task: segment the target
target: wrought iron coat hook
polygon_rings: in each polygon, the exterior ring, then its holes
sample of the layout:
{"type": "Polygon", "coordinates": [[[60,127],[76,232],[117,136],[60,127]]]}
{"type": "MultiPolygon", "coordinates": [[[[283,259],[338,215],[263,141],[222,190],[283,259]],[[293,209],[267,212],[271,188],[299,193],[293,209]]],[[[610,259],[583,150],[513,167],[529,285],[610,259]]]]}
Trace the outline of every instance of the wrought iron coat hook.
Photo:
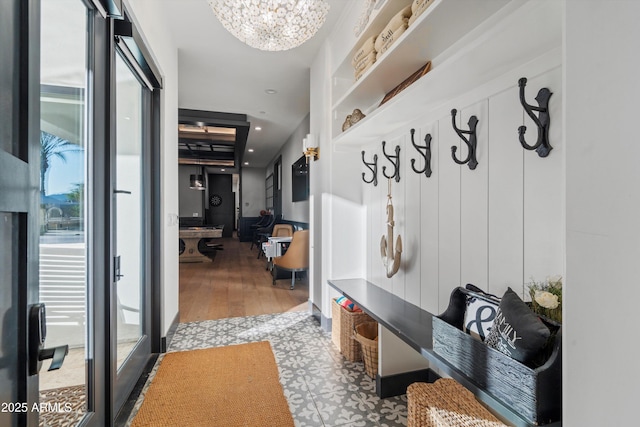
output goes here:
{"type": "Polygon", "coordinates": [[[549,142],[549,132],[550,118],[548,104],[549,106],[549,99],[552,94],[548,88],[544,88],[540,89],[535,99],[538,103],[538,107],[528,104],[525,100],[525,87],[528,80],[524,77],[518,80],[519,90],[519,95],[520,101],[525,111],[534,122],[538,129],[538,138],[535,145],[530,145],[526,143],[524,135],[526,131],[526,126],[521,126],[518,128],[519,140],[523,148],[530,150],[534,150],[538,153],[539,157],[547,157],[552,149],[549,142]],[[534,115],[534,111],[539,112],[538,116],[534,115]]]}
{"type": "Polygon", "coordinates": [[[388,155],[385,150],[386,141],[382,141],[382,151],[384,156],[391,162],[394,167],[394,173],[389,176],[386,172],[386,166],[382,166],[382,172],[385,177],[389,179],[395,178],[395,182],[400,182],[400,156],[399,158],[400,150],[400,146],[397,145],[395,149],[395,155],[388,155]]]}
{"type": "Polygon", "coordinates": [[[414,142],[415,129],[410,129],[411,137],[411,142],[414,147],[421,155],[424,159],[424,168],[421,170],[417,170],[415,166],[416,160],[411,158],[411,166],[414,172],[418,174],[424,173],[426,177],[430,177],[432,173],[431,166],[431,150],[430,146],[432,138],[431,134],[427,134],[424,139],[425,145],[423,146],[419,145],[414,142]]]}
{"type": "Polygon", "coordinates": [[[371,180],[367,181],[365,178],[365,174],[363,171],[362,176],[362,180],[366,183],[368,184],[373,183],[375,187],[376,185],[377,187],[377,162],[378,158],[377,154],[374,154],[373,158],[373,162],[367,162],[365,159],[365,151],[361,151],[362,156],[362,160],[365,165],[371,171],[373,176],[372,176],[371,180]]]}
{"type": "Polygon", "coordinates": [[[460,138],[464,141],[468,148],[468,153],[467,158],[461,161],[457,159],[456,155],[457,147],[452,145],[451,149],[454,162],[460,165],[467,164],[470,169],[473,170],[477,167],[478,163],[476,157],[476,148],[477,144],[476,133],[476,128],[478,121],[477,117],[474,115],[470,117],[468,122],[469,130],[465,131],[457,128],[455,121],[457,113],[456,108],[451,110],[453,128],[460,138]],[[469,135],[468,139],[463,135],[469,135]]]}

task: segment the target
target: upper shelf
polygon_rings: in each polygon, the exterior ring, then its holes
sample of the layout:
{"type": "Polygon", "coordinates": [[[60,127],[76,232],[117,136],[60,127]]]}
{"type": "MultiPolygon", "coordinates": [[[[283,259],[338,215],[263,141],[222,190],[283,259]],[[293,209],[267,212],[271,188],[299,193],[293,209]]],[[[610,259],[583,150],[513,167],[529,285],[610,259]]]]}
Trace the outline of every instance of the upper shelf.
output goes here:
{"type": "Polygon", "coordinates": [[[487,0],[483,1],[471,0],[436,0],[407,30],[373,65],[358,81],[354,81],[354,74],[351,60],[361,43],[372,35],[380,33],[388,22],[403,6],[396,1],[388,1],[363,34],[354,48],[338,68],[334,76],[334,109],[346,102],[365,108],[393,88],[430,59],[435,58],[460,38],[508,3],[510,0],[487,0]]]}
{"type": "MultiPolygon", "coordinates": [[[[417,118],[417,112],[423,115],[480,86],[561,46],[561,1],[530,1],[526,2],[502,0],[478,1],[455,1],[437,0],[361,79],[350,87],[333,106],[333,130],[335,149],[359,147],[378,140],[380,136],[388,133],[417,118]],[[431,71],[381,107],[377,107],[384,95],[430,59],[432,63],[431,71]],[[340,124],[355,107],[360,109],[368,116],[342,133],[340,124]]],[[[334,76],[334,99],[336,93],[344,63],[334,76]]],[[[344,62],[350,66],[350,58],[344,62]]]]}

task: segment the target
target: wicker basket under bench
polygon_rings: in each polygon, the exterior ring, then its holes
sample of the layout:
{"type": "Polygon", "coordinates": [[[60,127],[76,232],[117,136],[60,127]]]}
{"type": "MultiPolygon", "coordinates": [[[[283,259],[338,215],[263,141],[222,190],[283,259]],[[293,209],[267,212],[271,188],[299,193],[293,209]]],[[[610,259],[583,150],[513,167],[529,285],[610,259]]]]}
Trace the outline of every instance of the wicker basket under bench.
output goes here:
{"type": "Polygon", "coordinates": [[[449,378],[443,378],[431,383],[416,382],[407,387],[407,406],[408,412],[407,427],[458,427],[462,426],[477,427],[507,427],[475,399],[474,395],[454,380],[449,378]]]}
{"type": "Polygon", "coordinates": [[[374,321],[370,316],[363,312],[351,312],[342,307],[336,302],[337,297],[332,300],[332,340],[339,350],[349,361],[356,362],[362,361],[362,353],[360,345],[354,338],[354,331],[356,326],[362,323],[374,321]]]}

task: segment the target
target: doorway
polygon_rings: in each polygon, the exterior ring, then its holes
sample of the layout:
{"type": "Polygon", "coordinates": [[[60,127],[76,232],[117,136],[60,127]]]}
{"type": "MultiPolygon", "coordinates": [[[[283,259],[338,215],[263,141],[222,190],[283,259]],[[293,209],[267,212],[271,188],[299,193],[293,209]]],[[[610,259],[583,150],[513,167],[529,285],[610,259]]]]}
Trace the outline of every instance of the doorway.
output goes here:
{"type": "Polygon", "coordinates": [[[159,229],[158,188],[151,178],[160,164],[157,150],[159,85],[129,52],[128,46],[135,45],[134,32],[113,37],[114,20],[103,15],[99,0],[11,0],[0,2],[0,26],[2,30],[0,82],[2,93],[0,123],[0,282],[0,400],[14,405],[0,412],[0,425],[110,425],[139,377],[160,332],[152,333],[153,322],[150,300],[160,292],[150,286],[159,271],[148,248],[158,247],[150,231],[159,229]],[[116,99],[124,99],[129,107],[133,101],[118,84],[132,79],[118,79],[125,71],[134,75],[138,86],[137,117],[129,113],[130,129],[136,128],[135,144],[116,133],[127,127],[117,117],[116,99]],[[119,290],[116,278],[126,273],[116,269],[116,255],[128,247],[135,247],[121,265],[134,284],[119,290]],[[121,180],[117,170],[128,170],[126,190],[135,202],[118,201],[121,180]],[[137,231],[137,246],[127,245],[116,224],[137,231]],[[140,166],[135,170],[127,160],[135,156],[140,166]],[[125,307],[134,309],[134,317],[121,314],[125,307]],[[119,352],[118,341],[130,345],[119,352]],[[49,365],[58,369],[48,372],[49,365]]]}

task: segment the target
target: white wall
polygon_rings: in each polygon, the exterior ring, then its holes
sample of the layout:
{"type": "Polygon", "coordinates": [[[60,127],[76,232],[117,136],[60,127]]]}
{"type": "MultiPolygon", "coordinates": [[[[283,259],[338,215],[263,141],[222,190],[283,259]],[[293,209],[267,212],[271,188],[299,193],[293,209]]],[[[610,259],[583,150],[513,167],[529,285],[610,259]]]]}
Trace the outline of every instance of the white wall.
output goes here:
{"type": "Polygon", "coordinates": [[[244,167],[241,172],[241,183],[242,205],[242,216],[247,217],[257,217],[260,215],[260,211],[265,209],[265,193],[265,170],[262,168],[248,168],[244,167]]]}
{"type": "Polygon", "coordinates": [[[564,68],[566,135],[566,291],[564,310],[563,372],[564,376],[564,426],[637,426],[637,402],[639,394],[640,375],[636,369],[637,343],[633,318],[640,295],[638,280],[638,260],[640,256],[640,194],[637,188],[640,181],[640,170],[637,165],[640,147],[635,140],[635,128],[638,118],[638,101],[640,94],[638,44],[640,33],[636,18],[640,15],[640,2],[633,0],[609,2],[567,0],[565,14],[565,59],[564,68]]]}
{"type": "Polygon", "coordinates": [[[274,163],[279,156],[282,156],[282,181],[281,185],[282,191],[282,213],[285,220],[304,222],[309,222],[309,200],[292,202],[292,171],[291,166],[295,162],[303,155],[303,139],[309,132],[309,116],[307,115],[297,127],[278,153],[274,157],[271,162],[267,167],[264,175],[265,179],[269,175],[274,172],[274,163]]]}
{"type": "Polygon", "coordinates": [[[178,266],[178,151],[178,51],[166,29],[166,21],[172,17],[163,16],[160,10],[155,7],[156,0],[123,0],[132,14],[132,20],[139,28],[155,62],[159,68],[163,81],[161,115],[161,179],[161,213],[163,221],[163,227],[161,239],[162,257],[160,264],[162,271],[162,283],[153,285],[162,287],[162,335],[166,334],[178,312],[179,271],[178,266]]]}
{"type": "Polygon", "coordinates": [[[179,165],[178,170],[179,214],[180,217],[190,217],[203,218],[204,214],[204,203],[203,198],[205,195],[206,191],[198,190],[192,190],[190,187],[190,176],[193,174],[203,174],[202,167],[190,165],[179,165]]]}
{"type": "Polygon", "coordinates": [[[340,18],[312,64],[310,84],[310,131],[317,136],[321,154],[320,160],[310,164],[310,196],[312,213],[310,227],[310,301],[320,309],[325,317],[331,317],[330,298],[337,294],[326,282],[330,279],[364,276],[364,253],[361,248],[366,244],[363,226],[366,212],[363,207],[359,181],[351,179],[354,171],[359,170],[360,161],[358,153],[335,153],[332,145],[331,112],[332,101],[331,90],[332,81],[331,76],[336,65],[352,46],[346,41],[353,37],[353,28],[360,12],[360,8],[355,1],[346,6],[340,18]]]}

